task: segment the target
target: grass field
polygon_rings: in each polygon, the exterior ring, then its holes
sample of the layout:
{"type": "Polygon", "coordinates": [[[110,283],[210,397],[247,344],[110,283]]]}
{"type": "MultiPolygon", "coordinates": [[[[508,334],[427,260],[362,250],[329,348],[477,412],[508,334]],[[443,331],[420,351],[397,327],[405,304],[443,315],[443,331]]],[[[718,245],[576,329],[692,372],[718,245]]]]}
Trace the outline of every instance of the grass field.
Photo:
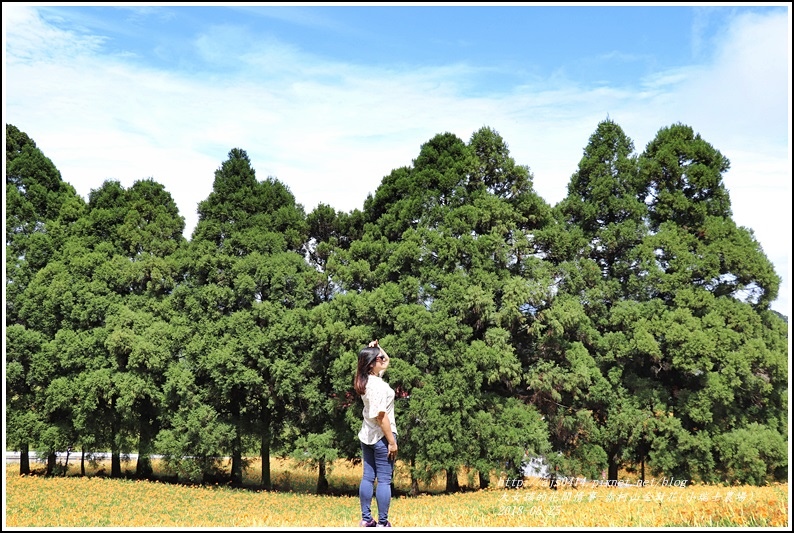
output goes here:
{"type": "MultiPolygon", "coordinates": [[[[255,489],[261,465],[255,463],[246,472],[245,489],[107,478],[94,473],[108,464],[89,468],[87,477],[77,477],[78,465],[71,462],[67,477],[19,476],[18,465],[7,465],[5,475],[4,528],[78,527],[183,528],[211,527],[274,528],[356,527],[360,517],[358,496],[322,496],[313,494],[317,473],[295,468],[289,460],[271,460],[272,478],[278,490],[264,491],[255,489]]],[[[422,494],[416,497],[398,496],[391,501],[390,519],[396,527],[423,528],[467,527],[471,528],[560,527],[758,527],[787,528],[790,524],[790,504],[788,483],[763,487],[698,485],[662,486],[661,478],[649,486],[608,487],[587,480],[575,488],[565,482],[555,491],[539,481],[525,480],[522,488],[493,487],[487,490],[467,490],[454,494],[442,494],[442,479],[420,487],[422,494]]],[[[327,477],[334,493],[356,492],[362,467],[338,461],[327,477]]],[[[409,489],[409,479],[398,463],[395,486],[401,494],[409,489]]],[[[459,482],[465,487],[469,480],[462,475],[459,482]]],[[[122,469],[131,470],[135,464],[125,463],[122,469]]],[[[36,463],[37,472],[44,467],[36,463]]]]}

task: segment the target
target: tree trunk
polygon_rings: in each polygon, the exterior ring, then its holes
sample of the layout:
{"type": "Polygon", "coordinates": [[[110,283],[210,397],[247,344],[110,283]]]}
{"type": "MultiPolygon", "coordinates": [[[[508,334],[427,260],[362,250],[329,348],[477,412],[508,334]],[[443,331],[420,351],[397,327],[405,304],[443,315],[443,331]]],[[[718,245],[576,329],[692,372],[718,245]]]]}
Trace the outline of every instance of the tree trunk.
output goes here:
{"type": "Polygon", "coordinates": [[[63,473],[63,477],[66,477],[68,472],[69,464],[69,459],[71,451],[71,445],[67,447],[67,452],[65,460],[64,468],[63,473]]]}
{"type": "Polygon", "coordinates": [[[112,445],[111,454],[111,478],[117,478],[121,477],[120,448],[120,425],[119,416],[116,412],[115,405],[117,404],[114,397],[111,403],[111,413],[113,418],[111,424],[111,441],[112,445]]]}
{"type": "Polygon", "coordinates": [[[326,475],[326,464],[324,459],[319,459],[319,470],[317,486],[317,494],[324,494],[328,492],[329,484],[326,475]]]}
{"type": "Polygon", "coordinates": [[[458,481],[457,470],[456,468],[449,468],[446,472],[446,492],[458,492],[460,489],[458,481]]]}
{"type": "Polygon", "coordinates": [[[232,454],[231,477],[231,486],[238,487],[242,486],[242,461],[241,438],[241,431],[239,417],[236,424],[232,454]]]}
{"type": "Polygon", "coordinates": [[[418,480],[414,473],[415,463],[415,458],[412,457],[410,462],[411,468],[410,479],[411,477],[411,484],[410,495],[414,497],[419,495],[419,491],[418,480]]]}
{"type": "Polygon", "coordinates": [[[139,422],[139,437],[138,456],[135,475],[140,479],[153,479],[153,470],[150,455],[152,449],[153,429],[150,416],[152,409],[148,403],[141,410],[139,422]]]}
{"type": "Polygon", "coordinates": [[[645,486],[645,463],[644,456],[641,461],[641,486],[645,486]]]}
{"type": "Polygon", "coordinates": [[[120,478],[122,475],[121,470],[120,451],[117,449],[112,451],[111,462],[111,478],[120,478]]]}
{"type": "Polygon", "coordinates": [[[136,465],[136,477],[142,479],[151,479],[153,476],[153,469],[150,456],[148,454],[144,455],[139,452],[138,459],[136,465]]]}
{"type": "Polygon", "coordinates": [[[232,487],[238,487],[242,486],[242,439],[241,403],[239,393],[236,391],[232,393],[231,410],[232,420],[234,424],[234,435],[232,444],[230,482],[232,487]]]}
{"type": "Polygon", "coordinates": [[[269,457],[271,437],[270,432],[270,412],[265,408],[262,409],[262,421],[263,425],[261,435],[260,455],[262,467],[261,476],[261,488],[268,490],[272,489],[271,480],[271,474],[269,457]]]}
{"type": "Polygon", "coordinates": [[[47,457],[47,464],[45,476],[52,476],[55,469],[56,463],[56,456],[55,452],[50,452],[47,457]]]}
{"type": "Polygon", "coordinates": [[[490,485],[490,477],[488,473],[487,472],[479,471],[479,485],[480,489],[487,489],[490,485]]]}
{"type": "Polygon", "coordinates": [[[29,447],[27,443],[21,444],[20,455],[20,466],[19,471],[20,475],[30,475],[29,447]]]}
{"type": "Polygon", "coordinates": [[[558,465],[555,465],[554,470],[551,474],[549,478],[549,488],[553,490],[557,490],[558,488],[558,484],[557,479],[559,467],[558,465]]]}
{"type": "Polygon", "coordinates": [[[618,472],[619,466],[617,462],[614,457],[610,457],[608,461],[608,486],[617,486],[618,478],[618,472]]]}
{"type": "Polygon", "coordinates": [[[83,478],[85,475],[85,451],[83,447],[81,450],[80,470],[81,474],[80,474],[83,478]]]}

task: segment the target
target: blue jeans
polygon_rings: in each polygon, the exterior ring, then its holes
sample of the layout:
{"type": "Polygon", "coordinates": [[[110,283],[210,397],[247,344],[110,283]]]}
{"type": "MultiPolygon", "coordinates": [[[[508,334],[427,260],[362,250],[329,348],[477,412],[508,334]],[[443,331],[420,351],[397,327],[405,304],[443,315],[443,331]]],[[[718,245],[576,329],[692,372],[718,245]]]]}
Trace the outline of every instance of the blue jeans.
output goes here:
{"type": "Polygon", "coordinates": [[[371,504],[374,493],[377,502],[378,512],[378,522],[384,525],[387,521],[391,497],[391,486],[394,463],[388,459],[388,442],[385,436],[373,445],[361,443],[363,460],[363,474],[359,490],[362,518],[364,520],[372,520],[371,504]],[[377,478],[377,487],[375,490],[374,483],[377,478]]]}

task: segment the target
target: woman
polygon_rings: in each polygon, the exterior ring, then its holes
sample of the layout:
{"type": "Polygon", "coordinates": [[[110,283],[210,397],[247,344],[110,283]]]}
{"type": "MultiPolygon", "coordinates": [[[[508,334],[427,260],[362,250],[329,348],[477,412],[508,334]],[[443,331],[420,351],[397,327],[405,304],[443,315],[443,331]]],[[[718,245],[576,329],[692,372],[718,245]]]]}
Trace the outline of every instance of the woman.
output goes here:
{"type": "Polygon", "coordinates": [[[388,517],[391,495],[391,484],[394,464],[398,448],[396,440],[397,432],[394,414],[394,404],[395,392],[381,377],[389,365],[389,357],[375,339],[359,352],[357,371],[354,382],[355,391],[361,396],[364,405],[362,426],[358,435],[361,442],[363,462],[363,474],[359,491],[362,517],[360,527],[391,527],[388,517]],[[378,508],[378,522],[374,520],[371,513],[371,504],[374,492],[378,508]],[[377,490],[373,486],[377,478],[377,490]]]}

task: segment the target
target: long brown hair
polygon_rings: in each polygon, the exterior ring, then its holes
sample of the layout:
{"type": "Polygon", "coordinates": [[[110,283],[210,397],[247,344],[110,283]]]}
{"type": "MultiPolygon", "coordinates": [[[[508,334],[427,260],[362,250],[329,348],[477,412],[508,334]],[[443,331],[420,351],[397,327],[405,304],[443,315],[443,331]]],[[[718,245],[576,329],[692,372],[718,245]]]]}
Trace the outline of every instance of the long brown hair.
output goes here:
{"type": "Polygon", "coordinates": [[[354,380],[354,387],[357,393],[361,396],[365,394],[369,376],[369,373],[377,357],[380,353],[380,348],[376,346],[377,347],[365,347],[359,352],[357,370],[354,380]]]}

